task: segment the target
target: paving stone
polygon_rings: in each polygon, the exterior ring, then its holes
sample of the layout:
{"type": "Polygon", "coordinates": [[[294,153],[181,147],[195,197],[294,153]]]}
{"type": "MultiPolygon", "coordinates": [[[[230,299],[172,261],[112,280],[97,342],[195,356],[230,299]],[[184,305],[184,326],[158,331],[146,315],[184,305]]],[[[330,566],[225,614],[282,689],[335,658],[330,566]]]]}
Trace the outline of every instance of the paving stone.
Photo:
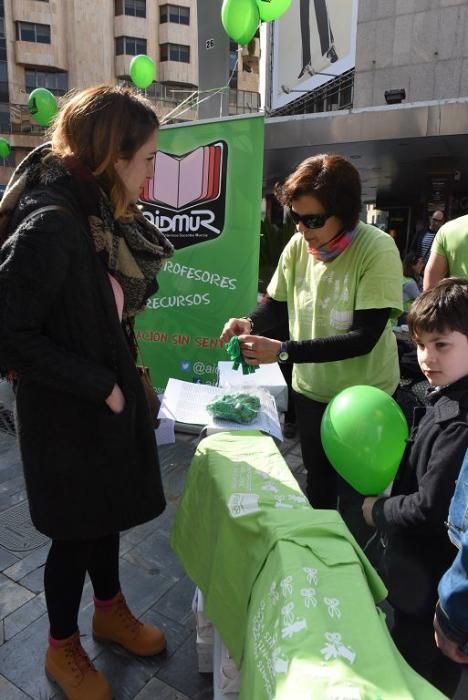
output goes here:
{"type": "Polygon", "coordinates": [[[159,453],[162,473],[164,474],[175,466],[189,466],[193,458],[196,448],[196,443],[193,439],[187,442],[179,439],[179,435],[177,435],[176,443],[159,448],[159,453]]]}
{"type": "Polygon", "coordinates": [[[34,596],[32,593],[24,587],[13,581],[2,574],[0,574],[0,619],[4,618],[12,612],[20,607],[34,596]]]}
{"type": "MultiPolygon", "coordinates": [[[[0,675],[0,698],[3,700],[29,700],[28,696],[26,695],[20,690],[10,683],[7,679],[0,675]]],[[[172,696],[168,696],[169,698],[172,696]]]]}
{"type": "Polygon", "coordinates": [[[46,612],[45,595],[43,593],[34,597],[4,619],[4,629],[5,641],[7,641],[20,632],[32,622],[37,619],[46,612]]]}
{"type": "Polygon", "coordinates": [[[44,565],[36,568],[28,574],[19,580],[19,583],[26,588],[34,593],[41,593],[44,589],[44,565]]]}
{"type": "Polygon", "coordinates": [[[129,530],[122,534],[120,540],[120,557],[125,554],[136,545],[143,541],[148,537],[161,530],[168,532],[171,530],[177,509],[176,505],[168,503],[163,513],[159,517],[152,521],[151,528],[149,525],[142,529],[143,526],[129,530]]]}
{"type": "Polygon", "coordinates": [[[43,615],[21,632],[5,643],[0,648],[0,668],[3,675],[8,681],[35,700],[46,700],[56,694],[56,688],[47,681],[43,670],[44,660],[47,644],[47,638],[49,625],[47,615],[43,615]]]}
{"type": "Polygon", "coordinates": [[[104,650],[95,660],[96,667],[105,675],[112,687],[113,693],[113,700],[132,700],[154,675],[158,671],[160,662],[158,657],[136,657],[116,647],[112,647],[104,650]]]}
{"type": "Polygon", "coordinates": [[[147,537],[155,532],[159,527],[158,522],[159,518],[156,518],[143,524],[126,531],[121,534],[121,541],[124,540],[131,543],[135,545],[141,542],[147,537]]]}
{"type": "Polygon", "coordinates": [[[182,496],[188,471],[188,465],[182,463],[178,465],[173,465],[164,472],[163,477],[164,489],[167,502],[171,504],[178,504],[182,496]]]}
{"type": "Polygon", "coordinates": [[[9,482],[6,482],[10,484],[10,489],[0,495],[0,511],[2,511],[27,500],[27,494],[23,478],[19,479],[16,477],[9,482]]]}
{"type": "MultiPolygon", "coordinates": [[[[14,494],[24,489],[24,479],[22,475],[22,468],[20,463],[15,464],[15,477],[8,479],[1,478],[3,474],[0,474],[0,502],[2,506],[2,510],[8,508],[9,498],[14,494]]],[[[0,442],[3,437],[0,432],[0,442]]]]}
{"type": "Polygon", "coordinates": [[[163,570],[159,573],[151,573],[144,569],[131,563],[124,558],[121,559],[120,576],[122,590],[133,613],[138,617],[151,608],[162,596],[165,592],[171,588],[175,581],[174,577],[166,575],[163,570]]]}
{"type": "Polygon", "coordinates": [[[5,547],[0,546],[0,572],[7,568],[11,566],[15,563],[19,561],[18,557],[17,557],[12,553],[4,548],[5,547]]]}
{"type": "Polygon", "coordinates": [[[158,679],[194,699],[201,700],[202,697],[212,698],[212,674],[200,674],[198,670],[195,642],[195,633],[192,633],[182,646],[178,649],[177,654],[172,655],[168,661],[156,675],[158,679]],[[211,695],[202,696],[201,693],[211,691],[211,695]]]}
{"type": "Polygon", "coordinates": [[[134,700],[155,700],[156,698],[159,700],[190,700],[189,697],[181,693],[155,678],[154,678],[135,696],[134,700]]]}
{"type": "Polygon", "coordinates": [[[171,578],[174,583],[184,576],[183,568],[179,563],[169,543],[169,533],[163,530],[159,530],[148,537],[126,553],[122,558],[145,570],[152,574],[157,574],[162,573],[166,576],[171,578]]]}
{"type": "Polygon", "coordinates": [[[191,628],[178,623],[164,615],[160,611],[157,603],[156,606],[143,615],[140,619],[146,623],[154,625],[162,630],[166,636],[167,646],[166,652],[158,657],[161,669],[167,664],[169,658],[175,653],[177,653],[181,645],[185,642],[192,632],[191,628]]]}
{"type": "Polygon", "coordinates": [[[46,560],[50,547],[50,543],[47,544],[38,548],[4,571],[4,574],[13,580],[18,581],[44,564],[46,560]]]}
{"type": "Polygon", "coordinates": [[[195,589],[195,585],[188,577],[184,576],[181,580],[176,583],[168,592],[163,595],[153,608],[156,611],[186,627],[190,630],[195,625],[192,605],[195,589]]]}

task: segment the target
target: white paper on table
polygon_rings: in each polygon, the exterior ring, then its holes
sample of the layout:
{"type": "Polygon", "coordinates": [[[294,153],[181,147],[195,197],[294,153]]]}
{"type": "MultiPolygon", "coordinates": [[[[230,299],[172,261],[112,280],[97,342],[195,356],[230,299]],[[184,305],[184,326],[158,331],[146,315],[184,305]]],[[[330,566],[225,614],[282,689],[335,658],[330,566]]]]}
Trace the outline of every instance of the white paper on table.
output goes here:
{"type": "Polygon", "coordinates": [[[200,429],[206,426],[208,434],[219,431],[234,430],[259,430],[271,435],[282,442],[283,438],[275,401],[269,392],[258,388],[254,391],[248,392],[259,396],[261,404],[256,418],[248,424],[244,424],[213,418],[207,410],[206,405],[218,397],[232,392],[232,389],[222,388],[204,384],[197,384],[170,378],[165,390],[164,401],[167,409],[174,418],[177,424],[181,423],[200,426],[200,429]]]}

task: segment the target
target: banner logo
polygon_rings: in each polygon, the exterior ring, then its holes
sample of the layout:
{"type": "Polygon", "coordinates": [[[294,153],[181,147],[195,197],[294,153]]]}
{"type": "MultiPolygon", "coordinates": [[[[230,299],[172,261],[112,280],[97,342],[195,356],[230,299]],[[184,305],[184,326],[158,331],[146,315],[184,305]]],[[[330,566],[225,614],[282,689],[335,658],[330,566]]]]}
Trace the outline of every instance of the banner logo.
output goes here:
{"type": "Polygon", "coordinates": [[[145,183],[140,200],[143,205],[143,215],[171,240],[176,250],[199,243],[218,238],[224,229],[227,161],[227,143],[221,140],[198,148],[181,156],[177,156],[161,151],[156,154],[153,177],[145,183]]]}

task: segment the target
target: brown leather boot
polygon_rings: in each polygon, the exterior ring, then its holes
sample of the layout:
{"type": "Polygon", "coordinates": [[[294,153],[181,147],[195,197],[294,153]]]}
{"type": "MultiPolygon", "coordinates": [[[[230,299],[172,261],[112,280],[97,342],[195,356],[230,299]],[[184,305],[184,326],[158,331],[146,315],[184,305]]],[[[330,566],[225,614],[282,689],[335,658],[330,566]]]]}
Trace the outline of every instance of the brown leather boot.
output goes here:
{"type": "Polygon", "coordinates": [[[93,618],[93,635],[96,640],[102,642],[116,642],[135,655],[144,656],[150,656],[158,654],[166,648],[166,640],[162,631],[153,626],[145,624],[136,619],[129,609],[122,593],[118,593],[111,601],[95,601],[95,610],[93,618]]]}
{"type": "Polygon", "coordinates": [[[49,680],[59,685],[68,700],[112,700],[112,690],[104,676],[96,669],[81,645],[79,631],[64,640],[49,640],[49,645],[46,656],[45,667],[46,674],[49,680]]]}

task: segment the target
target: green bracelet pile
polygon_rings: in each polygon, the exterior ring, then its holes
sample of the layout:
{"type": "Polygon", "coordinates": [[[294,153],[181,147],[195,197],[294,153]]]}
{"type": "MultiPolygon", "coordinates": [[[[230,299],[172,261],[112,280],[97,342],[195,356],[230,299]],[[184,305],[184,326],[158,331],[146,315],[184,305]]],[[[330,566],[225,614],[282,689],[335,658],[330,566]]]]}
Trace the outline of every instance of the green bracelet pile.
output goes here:
{"type": "Polygon", "coordinates": [[[242,365],[242,371],[244,375],[254,373],[258,369],[258,365],[250,365],[246,363],[242,354],[239,341],[237,336],[233,336],[228,343],[226,347],[229,357],[233,362],[233,369],[236,370],[242,365]]]}
{"type": "Polygon", "coordinates": [[[207,405],[208,412],[214,417],[222,420],[226,420],[244,424],[251,423],[256,417],[260,408],[260,402],[259,397],[245,393],[234,393],[232,394],[226,394],[217,398],[207,405]]]}

